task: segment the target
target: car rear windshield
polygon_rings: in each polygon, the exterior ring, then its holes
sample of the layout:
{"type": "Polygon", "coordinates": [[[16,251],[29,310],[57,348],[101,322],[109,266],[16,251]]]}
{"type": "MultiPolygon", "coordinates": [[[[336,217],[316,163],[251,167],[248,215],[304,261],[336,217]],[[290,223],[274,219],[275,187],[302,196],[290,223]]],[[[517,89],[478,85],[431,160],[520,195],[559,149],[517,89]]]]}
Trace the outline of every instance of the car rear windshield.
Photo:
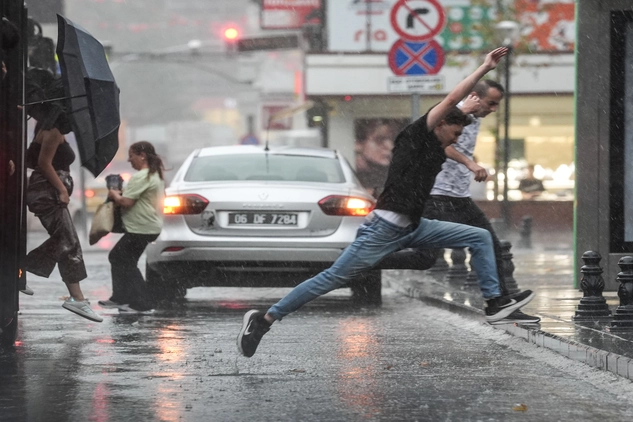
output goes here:
{"type": "Polygon", "coordinates": [[[338,159],[322,157],[291,155],[263,154],[240,154],[236,155],[220,155],[197,157],[193,160],[185,176],[185,181],[199,182],[204,181],[223,181],[256,180],[312,182],[337,183],[343,183],[345,179],[338,159]]]}

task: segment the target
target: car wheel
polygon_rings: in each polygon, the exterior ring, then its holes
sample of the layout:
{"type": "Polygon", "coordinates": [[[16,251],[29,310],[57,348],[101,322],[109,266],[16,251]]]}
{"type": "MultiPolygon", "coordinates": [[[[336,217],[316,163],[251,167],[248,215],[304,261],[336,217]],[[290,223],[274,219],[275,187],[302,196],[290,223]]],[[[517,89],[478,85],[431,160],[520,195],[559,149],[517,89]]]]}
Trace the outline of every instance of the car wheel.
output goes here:
{"type": "Polygon", "coordinates": [[[0,334],[0,345],[3,347],[9,347],[13,346],[17,337],[18,329],[18,314],[19,313],[15,312],[11,323],[6,326],[2,327],[2,331],[0,334]]]}
{"type": "Polygon", "coordinates": [[[362,275],[350,285],[352,292],[352,302],[357,305],[364,306],[381,306],[382,302],[382,296],[381,292],[382,286],[382,281],[381,270],[373,270],[368,272],[367,272],[362,275]]]}
{"type": "Polygon", "coordinates": [[[187,288],[181,285],[172,277],[158,272],[154,270],[148,265],[146,265],[146,284],[150,297],[156,305],[168,305],[181,300],[185,297],[187,288]]]}

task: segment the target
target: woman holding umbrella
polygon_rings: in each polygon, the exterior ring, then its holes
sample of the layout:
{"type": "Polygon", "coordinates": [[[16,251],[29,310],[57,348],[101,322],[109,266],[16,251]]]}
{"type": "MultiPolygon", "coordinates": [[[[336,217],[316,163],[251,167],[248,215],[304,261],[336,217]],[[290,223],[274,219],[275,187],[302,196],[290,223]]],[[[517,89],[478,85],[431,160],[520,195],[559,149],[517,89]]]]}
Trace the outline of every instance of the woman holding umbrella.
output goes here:
{"type": "MultiPolygon", "coordinates": [[[[66,309],[92,321],[102,322],[102,318],[91,309],[89,301],[83,295],[79,282],[87,277],[81,246],[67,206],[73,189],[73,183],[70,173],[70,165],[75,159],[75,154],[63,135],[69,133],[71,129],[69,120],[62,104],[58,102],[44,102],[27,107],[27,112],[38,121],[35,130],[35,136],[27,151],[25,164],[34,170],[30,176],[26,194],[26,200],[29,210],[37,216],[50,236],[44,243],[27,254],[26,261],[26,270],[34,274],[48,278],[57,264],[62,279],[68,288],[70,296],[62,306],[66,309]]],[[[28,98],[41,100],[45,90],[54,91],[59,86],[58,81],[50,72],[40,69],[30,69],[27,79],[28,98]]]]}

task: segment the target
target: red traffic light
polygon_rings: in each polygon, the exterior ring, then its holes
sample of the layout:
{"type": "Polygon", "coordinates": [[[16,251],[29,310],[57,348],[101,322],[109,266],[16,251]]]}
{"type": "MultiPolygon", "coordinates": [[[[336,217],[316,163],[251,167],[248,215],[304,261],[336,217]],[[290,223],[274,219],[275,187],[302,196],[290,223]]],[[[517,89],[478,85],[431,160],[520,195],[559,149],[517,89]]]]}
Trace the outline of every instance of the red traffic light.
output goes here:
{"type": "Polygon", "coordinates": [[[223,35],[226,40],[232,41],[237,40],[240,34],[238,28],[236,27],[231,26],[224,29],[223,35]]]}

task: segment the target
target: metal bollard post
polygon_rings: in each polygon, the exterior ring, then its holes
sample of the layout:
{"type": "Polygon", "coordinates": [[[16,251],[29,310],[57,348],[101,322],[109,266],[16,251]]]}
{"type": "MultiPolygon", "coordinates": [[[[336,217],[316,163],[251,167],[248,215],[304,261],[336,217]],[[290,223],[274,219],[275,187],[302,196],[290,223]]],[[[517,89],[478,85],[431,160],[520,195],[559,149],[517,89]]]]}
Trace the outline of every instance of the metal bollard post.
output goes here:
{"type": "Polygon", "coordinates": [[[431,272],[442,272],[447,271],[449,267],[448,263],[445,258],[445,249],[438,249],[435,251],[437,254],[437,258],[435,264],[428,270],[431,272]]]}
{"type": "Polygon", "coordinates": [[[463,287],[466,289],[475,288],[479,287],[478,278],[476,271],[473,269],[472,262],[472,254],[469,261],[469,264],[470,270],[468,273],[463,287]]]}
{"type": "Polygon", "coordinates": [[[451,258],[452,264],[448,271],[446,275],[446,280],[451,281],[461,280],[465,280],[468,273],[468,270],[465,264],[466,256],[466,252],[464,248],[458,249],[452,249],[451,254],[451,258]]]}
{"type": "Polygon", "coordinates": [[[612,331],[633,331],[633,256],[625,256],[619,260],[618,265],[621,271],[617,274],[617,280],[620,284],[618,291],[618,296],[620,299],[620,304],[617,308],[613,316],[610,329],[612,331]]]}
{"type": "Polygon", "coordinates": [[[522,217],[522,222],[520,232],[520,238],[518,243],[518,247],[523,248],[528,248],[528,249],[532,248],[531,236],[532,232],[532,223],[533,219],[530,215],[522,217]]]}
{"type": "Polygon", "coordinates": [[[601,255],[594,251],[586,251],[581,258],[584,263],[580,270],[582,274],[580,285],[583,291],[583,295],[574,316],[574,320],[583,321],[599,320],[611,316],[611,313],[602,294],[605,286],[602,276],[603,271],[599,264],[601,260],[601,255]]]}
{"type": "Polygon", "coordinates": [[[513,255],[510,251],[512,245],[509,241],[505,240],[500,240],[500,244],[502,252],[502,266],[501,271],[504,277],[506,287],[509,293],[512,294],[519,292],[520,290],[515,279],[514,280],[513,274],[515,267],[512,260],[513,255]]]}

